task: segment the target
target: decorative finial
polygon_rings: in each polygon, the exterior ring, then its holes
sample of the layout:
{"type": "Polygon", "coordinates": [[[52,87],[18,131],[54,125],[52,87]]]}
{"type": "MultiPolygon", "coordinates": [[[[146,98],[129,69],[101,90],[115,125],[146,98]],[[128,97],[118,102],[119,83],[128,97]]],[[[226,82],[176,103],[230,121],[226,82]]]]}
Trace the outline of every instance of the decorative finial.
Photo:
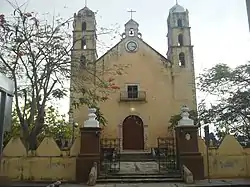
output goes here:
{"type": "Polygon", "coordinates": [[[90,108],[89,111],[88,117],[89,119],[84,122],[84,127],[99,127],[99,121],[96,120],[96,116],[97,117],[95,113],[96,111],[96,109],[94,108],[90,108]]]}
{"type": "Polygon", "coordinates": [[[182,118],[178,123],[179,128],[181,126],[194,126],[194,122],[193,120],[189,118],[189,111],[190,111],[188,107],[185,105],[183,107],[182,105],[181,112],[181,116],[182,118]]]}
{"type": "Polygon", "coordinates": [[[181,108],[181,115],[182,119],[188,119],[189,117],[189,111],[190,111],[188,107],[185,105],[181,108]]]}
{"type": "Polygon", "coordinates": [[[87,7],[87,0],[85,0],[85,7],[87,7]]]}
{"type": "Polygon", "coordinates": [[[132,19],[133,13],[137,11],[133,11],[132,9],[129,11],[127,12],[130,12],[131,16],[131,20],[132,19]]]}
{"type": "Polygon", "coordinates": [[[178,0],[176,0],[176,6],[178,4],[178,0]]]}

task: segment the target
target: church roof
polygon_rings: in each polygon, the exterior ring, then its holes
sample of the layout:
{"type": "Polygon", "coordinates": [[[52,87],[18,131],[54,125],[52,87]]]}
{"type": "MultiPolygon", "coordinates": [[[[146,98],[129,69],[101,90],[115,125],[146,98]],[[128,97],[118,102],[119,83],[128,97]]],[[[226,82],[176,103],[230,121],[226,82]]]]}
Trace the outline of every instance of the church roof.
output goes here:
{"type": "Polygon", "coordinates": [[[170,13],[178,13],[185,12],[184,6],[183,8],[181,5],[177,4],[175,5],[170,9],[170,13]]]}
{"type": "Polygon", "coordinates": [[[95,13],[86,6],[77,12],[79,13],[77,14],[82,14],[86,12],[93,13],[95,13]]]}
{"type": "Polygon", "coordinates": [[[132,24],[139,26],[139,24],[135,21],[132,19],[130,19],[125,25],[125,26],[129,24],[131,25],[132,24]]]}

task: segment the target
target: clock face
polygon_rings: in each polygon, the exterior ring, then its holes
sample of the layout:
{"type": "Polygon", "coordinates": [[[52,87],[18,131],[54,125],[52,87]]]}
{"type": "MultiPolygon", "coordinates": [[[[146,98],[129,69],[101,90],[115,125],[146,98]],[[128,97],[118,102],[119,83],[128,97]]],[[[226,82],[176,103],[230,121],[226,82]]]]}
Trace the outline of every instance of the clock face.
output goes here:
{"type": "Polygon", "coordinates": [[[138,44],[134,41],[129,41],[126,45],[127,50],[130,52],[135,52],[137,50],[138,46],[138,44]]]}

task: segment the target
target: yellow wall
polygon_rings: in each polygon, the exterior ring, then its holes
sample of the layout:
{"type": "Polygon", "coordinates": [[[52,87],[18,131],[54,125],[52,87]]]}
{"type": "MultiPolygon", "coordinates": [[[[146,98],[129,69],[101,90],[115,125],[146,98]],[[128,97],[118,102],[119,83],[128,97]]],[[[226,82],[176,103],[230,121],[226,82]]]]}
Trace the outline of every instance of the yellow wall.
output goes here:
{"type": "Polygon", "coordinates": [[[75,142],[69,151],[61,151],[55,142],[52,138],[45,138],[35,152],[27,152],[20,139],[21,138],[12,138],[6,146],[3,152],[3,158],[1,164],[2,173],[6,176],[15,181],[21,181],[19,180],[30,181],[28,180],[37,181],[53,181],[57,180],[68,181],[75,181],[75,173],[76,165],[75,167],[76,160],[76,156],[79,152],[80,138],[77,138],[75,142]]]}
{"type": "MultiPolygon", "coordinates": [[[[13,138],[7,145],[4,150],[1,164],[3,175],[7,176],[13,180],[20,181],[18,180],[47,181],[53,181],[57,180],[68,181],[75,181],[75,168],[76,170],[75,161],[80,149],[80,138],[77,138],[75,142],[72,146],[69,151],[61,151],[52,138],[45,138],[36,151],[27,153],[20,139],[18,138],[13,138]]],[[[209,148],[209,162],[210,176],[212,179],[219,178],[250,178],[250,148],[243,149],[235,139],[233,136],[226,136],[218,149],[214,148],[209,148]]],[[[204,160],[204,165],[205,177],[208,177],[207,166],[207,158],[205,142],[199,138],[199,149],[203,156],[204,160]]]]}
{"type": "MultiPolygon", "coordinates": [[[[250,177],[250,148],[246,148],[244,149],[237,141],[233,136],[228,135],[224,139],[220,145],[219,148],[210,148],[209,151],[209,168],[210,172],[209,173],[211,178],[246,178],[250,177]]],[[[199,139],[199,148],[201,153],[202,153],[204,160],[204,167],[205,175],[207,178],[208,174],[208,169],[206,147],[204,141],[201,139],[199,139]]]]}
{"type": "MultiPolygon", "coordinates": [[[[102,68],[103,66],[106,73],[111,68],[115,66],[125,67],[122,75],[111,75],[108,73],[104,74],[105,78],[111,77],[115,79],[114,83],[120,87],[120,90],[110,94],[108,101],[100,104],[101,110],[108,121],[107,125],[104,129],[104,136],[110,138],[121,138],[122,134],[119,134],[119,130],[125,118],[130,115],[138,115],[143,120],[145,133],[145,148],[156,147],[157,137],[161,136],[166,137],[170,117],[179,113],[181,105],[187,105],[192,109],[196,109],[195,96],[194,98],[193,87],[190,83],[194,82],[193,77],[193,72],[189,70],[182,70],[178,69],[174,70],[166,65],[169,63],[161,56],[154,51],[139,38],[132,38],[139,43],[139,50],[135,53],[128,53],[125,48],[125,44],[129,41],[125,39],[105,55],[97,61],[102,68]],[[139,84],[139,89],[146,92],[146,102],[119,102],[120,92],[125,91],[126,84],[139,84]],[[174,78],[173,75],[173,71],[176,71],[174,78]],[[131,111],[131,107],[135,109],[135,111],[131,111]]],[[[75,110],[74,117],[75,121],[81,124],[86,120],[87,113],[86,108],[79,110],[75,110]]]]}

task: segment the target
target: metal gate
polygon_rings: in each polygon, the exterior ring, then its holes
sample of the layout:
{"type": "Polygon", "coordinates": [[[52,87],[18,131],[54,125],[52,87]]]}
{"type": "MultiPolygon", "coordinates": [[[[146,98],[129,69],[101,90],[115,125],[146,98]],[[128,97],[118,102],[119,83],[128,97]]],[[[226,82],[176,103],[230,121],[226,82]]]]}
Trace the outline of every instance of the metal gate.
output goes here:
{"type": "Polygon", "coordinates": [[[112,173],[116,173],[120,171],[120,139],[112,139],[104,138],[106,139],[101,139],[100,145],[101,151],[100,170],[102,173],[107,174],[112,173]]]}
{"type": "Polygon", "coordinates": [[[158,146],[157,152],[156,153],[158,162],[159,170],[160,173],[179,173],[179,168],[177,158],[175,142],[174,138],[170,137],[164,138],[159,137],[157,140],[158,146]]]}

